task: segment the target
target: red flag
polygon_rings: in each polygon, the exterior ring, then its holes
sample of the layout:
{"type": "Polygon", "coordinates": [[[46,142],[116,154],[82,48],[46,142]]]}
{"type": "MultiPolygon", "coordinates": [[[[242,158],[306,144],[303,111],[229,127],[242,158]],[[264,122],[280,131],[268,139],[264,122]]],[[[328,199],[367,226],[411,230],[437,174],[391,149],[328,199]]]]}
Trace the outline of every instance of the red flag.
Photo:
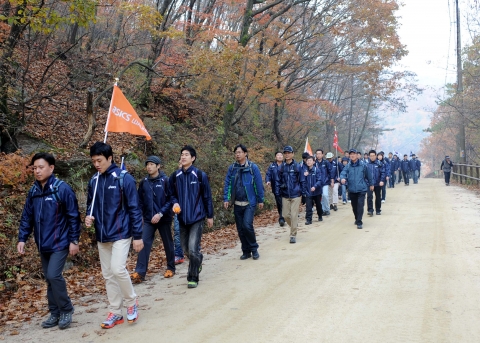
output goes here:
{"type": "Polygon", "coordinates": [[[105,132],[127,132],[136,135],[145,135],[147,140],[152,140],[144,125],[129,102],[116,84],[114,88],[111,102],[105,132]]]}
{"type": "Polygon", "coordinates": [[[345,153],[344,152],[340,147],[338,144],[338,138],[337,131],[335,131],[333,143],[333,147],[338,151],[341,153],[345,153]]]}

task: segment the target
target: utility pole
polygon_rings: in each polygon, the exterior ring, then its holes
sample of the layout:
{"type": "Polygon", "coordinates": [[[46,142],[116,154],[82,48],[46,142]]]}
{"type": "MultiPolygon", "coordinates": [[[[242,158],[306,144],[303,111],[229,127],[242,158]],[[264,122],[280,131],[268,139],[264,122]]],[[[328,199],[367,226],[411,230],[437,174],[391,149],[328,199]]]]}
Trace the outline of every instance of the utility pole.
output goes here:
{"type": "Polygon", "coordinates": [[[459,0],[455,0],[456,8],[456,17],[457,39],[457,91],[457,95],[460,101],[459,110],[460,117],[459,120],[459,129],[458,140],[457,145],[460,151],[459,152],[460,162],[466,164],[466,145],[465,122],[463,112],[463,70],[461,56],[461,38],[460,17],[459,0]]]}

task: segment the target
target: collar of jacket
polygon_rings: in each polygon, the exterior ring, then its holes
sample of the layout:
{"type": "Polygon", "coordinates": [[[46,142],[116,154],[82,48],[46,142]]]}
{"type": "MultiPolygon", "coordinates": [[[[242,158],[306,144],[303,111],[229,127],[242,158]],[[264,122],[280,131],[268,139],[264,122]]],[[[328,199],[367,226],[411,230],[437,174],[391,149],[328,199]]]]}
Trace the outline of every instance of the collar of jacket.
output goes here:
{"type": "Polygon", "coordinates": [[[111,166],[108,167],[106,171],[102,174],[100,175],[106,176],[112,174],[117,167],[118,166],[114,163],[112,163],[111,166]]]}
{"type": "Polygon", "coordinates": [[[195,168],[193,164],[186,170],[182,169],[184,168],[181,169],[182,173],[187,174],[188,174],[195,170],[195,168]]]}
{"type": "Polygon", "coordinates": [[[292,161],[290,164],[285,161],[285,163],[288,167],[289,166],[295,163],[295,161],[293,158],[292,161]]]}
{"type": "Polygon", "coordinates": [[[360,165],[360,161],[358,158],[357,161],[353,163],[352,161],[348,162],[353,166],[357,166],[360,165]]]}
{"type": "Polygon", "coordinates": [[[47,181],[44,188],[42,189],[41,183],[37,180],[34,184],[41,192],[44,192],[50,189],[50,186],[54,183],[55,177],[55,176],[53,173],[47,180],[47,181]]]}
{"type": "Polygon", "coordinates": [[[248,158],[247,158],[245,163],[243,167],[241,167],[243,166],[239,164],[241,163],[235,162],[235,163],[234,167],[239,168],[245,168],[245,169],[251,166],[250,165],[248,158]]]}
{"type": "Polygon", "coordinates": [[[155,177],[151,178],[149,174],[147,177],[148,180],[154,182],[152,181],[157,181],[163,177],[167,175],[162,171],[159,171],[159,174],[155,177]]]}

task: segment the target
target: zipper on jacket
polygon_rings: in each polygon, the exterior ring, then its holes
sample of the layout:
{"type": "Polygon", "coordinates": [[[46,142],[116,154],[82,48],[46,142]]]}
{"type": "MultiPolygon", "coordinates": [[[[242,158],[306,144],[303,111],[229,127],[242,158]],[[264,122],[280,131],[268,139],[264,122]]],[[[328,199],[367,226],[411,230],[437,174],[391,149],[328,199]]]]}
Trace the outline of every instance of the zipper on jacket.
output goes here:
{"type": "Polygon", "coordinates": [[[41,248],[42,244],[41,237],[41,216],[43,212],[43,206],[44,198],[43,196],[40,198],[41,200],[40,212],[38,218],[38,222],[39,240],[39,251],[41,254],[41,248]]]}
{"type": "MultiPolygon", "coordinates": [[[[102,220],[101,229],[101,243],[103,243],[103,239],[104,223],[104,194],[106,182],[106,175],[104,178],[104,183],[102,189],[101,213],[102,220]]],[[[100,178],[100,175],[99,176],[100,178]]]]}

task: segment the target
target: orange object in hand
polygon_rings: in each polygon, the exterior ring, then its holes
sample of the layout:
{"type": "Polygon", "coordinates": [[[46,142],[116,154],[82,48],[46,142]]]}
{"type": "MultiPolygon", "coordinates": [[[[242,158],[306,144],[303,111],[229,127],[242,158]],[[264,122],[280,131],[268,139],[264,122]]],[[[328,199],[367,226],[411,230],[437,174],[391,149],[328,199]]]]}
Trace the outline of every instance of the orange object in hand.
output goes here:
{"type": "Polygon", "coordinates": [[[181,212],[181,209],[179,205],[177,204],[173,206],[173,211],[176,215],[177,214],[181,212]]]}

